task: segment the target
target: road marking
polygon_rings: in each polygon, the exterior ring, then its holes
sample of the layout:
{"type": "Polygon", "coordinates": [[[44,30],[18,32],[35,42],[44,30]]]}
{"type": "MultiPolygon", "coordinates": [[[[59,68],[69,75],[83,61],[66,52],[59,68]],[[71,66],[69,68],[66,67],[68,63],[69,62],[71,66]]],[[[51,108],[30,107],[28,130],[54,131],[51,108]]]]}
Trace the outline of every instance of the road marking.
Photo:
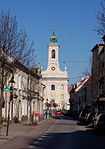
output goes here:
{"type": "Polygon", "coordinates": [[[46,136],[48,133],[54,126],[57,122],[56,120],[53,125],[40,137],[37,139],[38,140],[34,142],[33,145],[31,145],[26,149],[30,148],[28,149],[33,148],[35,148],[34,144],[35,146],[36,144],[40,142],[38,141],[44,140],[42,139],[48,136],[46,136]]]}
{"type": "Polygon", "coordinates": [[[53,125],[46,131],[44,135],[48,133],[54,126],[57,122],[56,120],[53,125]]]}

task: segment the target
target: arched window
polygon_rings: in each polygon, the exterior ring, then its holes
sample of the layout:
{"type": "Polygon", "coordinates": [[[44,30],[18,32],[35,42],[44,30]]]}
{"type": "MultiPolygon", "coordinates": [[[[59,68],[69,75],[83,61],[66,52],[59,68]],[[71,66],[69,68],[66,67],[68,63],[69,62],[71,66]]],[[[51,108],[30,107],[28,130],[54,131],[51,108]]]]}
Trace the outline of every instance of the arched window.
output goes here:
{"type": "Polygon", "coordinates": [[[51,90],[55,90],[55,85],[53,83],[51,86],[51,90]]]}
{"type": "Polygon", "coordinates": [[[55,50],[53,48],[52,53],[52,58],[55,58],[55,50]]]}

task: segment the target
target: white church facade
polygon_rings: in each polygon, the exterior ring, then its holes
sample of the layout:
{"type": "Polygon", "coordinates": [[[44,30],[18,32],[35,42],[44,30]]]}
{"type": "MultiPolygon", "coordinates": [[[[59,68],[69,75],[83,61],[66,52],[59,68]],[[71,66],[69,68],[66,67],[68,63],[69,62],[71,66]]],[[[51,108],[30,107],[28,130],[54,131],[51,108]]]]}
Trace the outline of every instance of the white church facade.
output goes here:
{"type": "Polygon", "coordinates": [[[52,109],[56,108],[57,109],[69,109],[69,101],[68,84],[68,77],[66,68],[66,66],[64,71],[61,71],[59,67],[59,48],[60,46],[58,45],[57,38],[55,34],[55,32],[53,32],[53,34],[50,38],[50,42],[48,46],[48,63],[47,70],[43,71],[42,72],[42,83],[46,86],[44,92],[45,106],[51,106],[52,109]]]}

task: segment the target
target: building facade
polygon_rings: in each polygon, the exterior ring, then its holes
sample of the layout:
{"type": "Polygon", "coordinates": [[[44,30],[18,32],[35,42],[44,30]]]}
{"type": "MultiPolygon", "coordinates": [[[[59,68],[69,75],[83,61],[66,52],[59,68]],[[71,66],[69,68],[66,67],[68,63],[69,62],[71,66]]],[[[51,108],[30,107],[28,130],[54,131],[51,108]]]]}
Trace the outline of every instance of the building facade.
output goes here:
{"type": "Polygon", "coordinates": [[[99,44],[96,44],[91,51],[92,51],[92,97],[93,103],[95,107],[96,110],[100,111],[104,111],[105,109],[105,44],[103,43],[99,44]]]}
{"type": "Polygon", "coordinates": [[[65,71],[61,71],[59,67],[59,48],[60,46],[58,45],[57,38],[54,32],[53,31],[53,35],[50,38],[50,42],[48,46],[48,63],[47,70],[43,71],[42,72],[42,81],[45,86],[46,86],[44,94],[45,102],[45,106],[51,106],[51,108],[61,109],[66,108],[64,109],[69,109],[69,95],[67,90],[68,86],[68,77],[66,68],[65,66],[65,71]]]}
{"type": "Polygon", "coordinates": [[[78,114],[82,111],[88,112],[93,110],[91,96],[91,76],[87,76],[87,77],[82,79],[80,82],[72,84],[70,92],[70,97],[71,109],[70,109],[74,114],[78,114]]]}
{"type": "Polygon", "coordinates": [[[34,118],[34,113],[37,112],[41,115],[39,116],[43,115],[43,102],[44,100],[43,95],[45,86],[42,84],[41,79],[41,70],[39,66],[35,68],[29,68],[24,65],[21,63],[16,59],[10,55],[5,54],[1,48],[0,51],[0,121],[2,118],[6,120],[10,117],[10,120],[14,120],[15,118],[19,121],[24,120],[31,120],[32,115],[34,118]]]}

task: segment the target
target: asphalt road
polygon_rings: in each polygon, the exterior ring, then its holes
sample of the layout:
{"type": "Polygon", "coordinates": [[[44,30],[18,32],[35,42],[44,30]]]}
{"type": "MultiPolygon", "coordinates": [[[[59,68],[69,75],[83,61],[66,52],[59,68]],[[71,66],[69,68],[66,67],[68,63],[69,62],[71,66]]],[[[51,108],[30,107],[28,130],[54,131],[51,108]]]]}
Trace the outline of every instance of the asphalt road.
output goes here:
{"type": "Polygon", "coordinates": [[[58,119],[55,124],[52,125],[45,134],[35,141],[31,142],[33,143],[27,148],[42,149],[104,149],[105,147],[105,135],[96,134],[91,128],[87,128],[81,123],[74,119],[66,117],[61,117],[61,119],[58,119]]]}
{"type": "MultiPolygon", "coordinates": [[[[29,126],[21,124],[12,124],[10,127],[9,132],[9,136],[7,137],[3,136],[5,135],[0,136],[0,149],[27,149],[32,142],[33,142],[39,138],[44,134],[45,134],[48,129],[55,123],[56,119],[46,119],[48,120],[43,120],[38,123],[38,125],[33,126],[29,126]],[[4,138],[6,139],[3,139],[4,138]]],[[[3,132],[6,132],[4,131],[2,131],[2,133],[3,135],[3,132]]],[[[5,128],[3,129],[5,130],[5,128]]]]}

